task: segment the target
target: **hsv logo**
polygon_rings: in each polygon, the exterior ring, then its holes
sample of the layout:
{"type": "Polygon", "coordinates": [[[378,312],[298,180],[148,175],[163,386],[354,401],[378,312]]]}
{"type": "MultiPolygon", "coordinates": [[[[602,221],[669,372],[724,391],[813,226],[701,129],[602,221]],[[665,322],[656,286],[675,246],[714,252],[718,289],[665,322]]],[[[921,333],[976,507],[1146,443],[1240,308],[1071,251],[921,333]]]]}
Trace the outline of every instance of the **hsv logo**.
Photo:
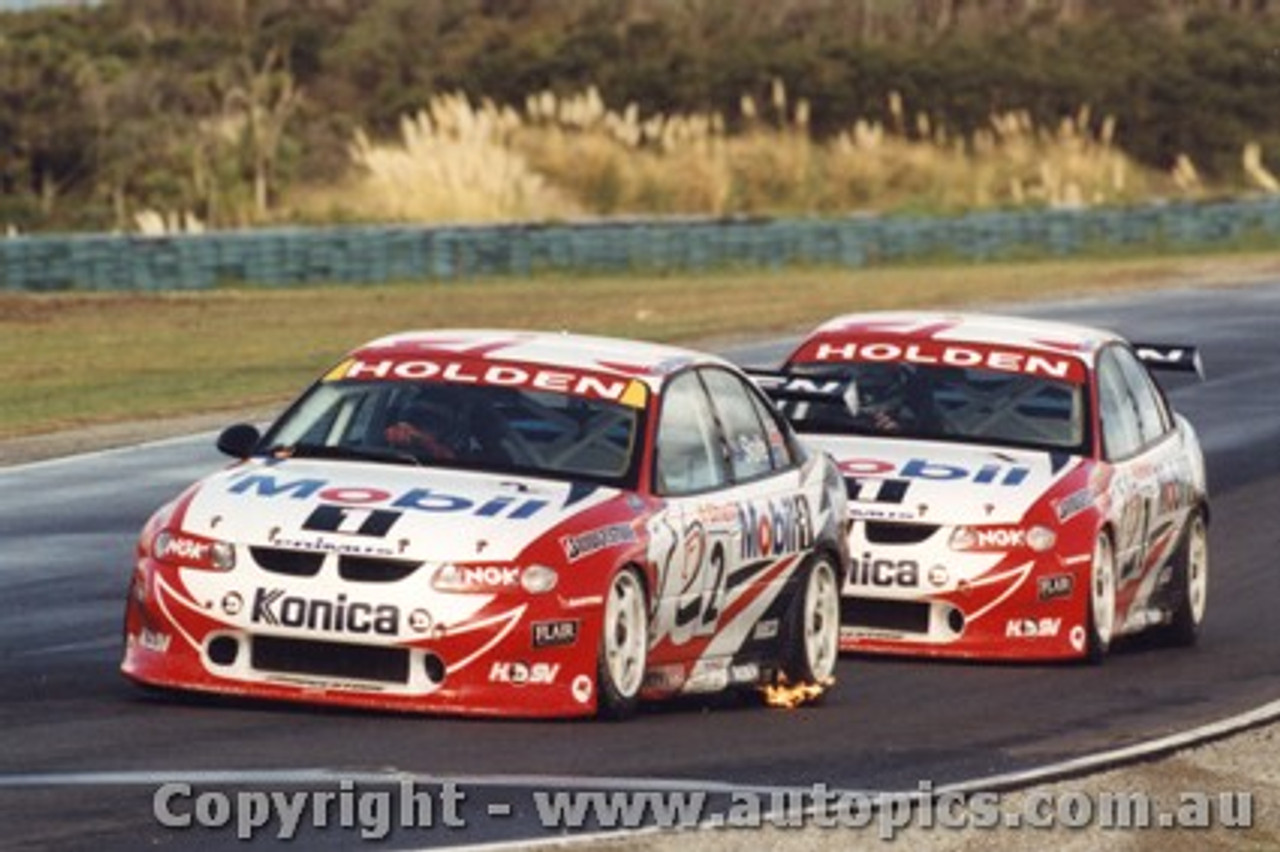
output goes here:
{"type": "Polygon", "coordinates": [[[360,602],[348,602],[345,594],[339,594],[335,600],[316,599],[287,595],[284,589],[276,588],[270,589],[256,588],[251,610],[251,623],[258,624],[355,634],[375,634],[396,637],[400,620],[398,608],[390,604],[376,605],[360,602]]]}
{"type": "Polygon", "coordinates": [[[167,653],[169,647],[171,643],[171,635],[166,633],[153,631],[145,627],[143,627],[138,635],[137,641],[140,646],[148,650],[158,653],[167,653]]]}
{"type": "Polygon", "coordinates": [[[861,559],[854,557],[850,578],[852,585],[888,587],[892,586],[907,587],[918,587],[920,580],[920,566],[916,561],[908,560],[876,559],[869,553],[863,553],[861,559]]]}
{"type": "Polygon", "coordinates": [[[1059,634],[1062,620],[1058,618],[1046,618],[1037,619],[1011,619],[1007,621],[1005,634],[1007,638],[1054,638],[1059,634]]]}
{"type": "Polygon", "coordinates": [[[419,358],[402,360],[387,359],[375,360],[350,359],[337,366],[326,377],[327,381],[352,380],[380,380],[437,381],[458,384],[478,384],[549,391],[617,402],[633,407],[643,407],[646,396],[645,384],[633,379],[504,362],[464,360],[436,360],[419,358]]]}
{"type": "Polygon", "coordinates": [[[494,683],[501,683],[519,686],[528,684],[537,685],[550,685],[554,683],[560,668],[560,664],[539,663],[529,664],[522,662],[506,662],[498,661],[493,663],[489,675],[489,682],[494,683]]]}
{"type": "Polygon", "coordinates": [[[923,458],[911,458],[900,466],[893,462],[867,458],[852,458],[838,461],[838,465],[844,476],[849,478],[894,476],[906,480],[951,481],[984,485],[1017,486],[1023,484],[1031,472],[1028,467],[991,462],[984,464],[975,469],[930,461],[923,458]]]}
{"type": "Polygon", "coordinates": [[[856,362],[904,363],[985,369],[1083,383],[1086,369],[1078,360],[1064,357],[1007,347],[976,347],[921,340],[908,343],[883,341],[849,341],[838,338],[813,340],[793,357],[792,361],[821,363],[856,362]]]}
{"type": "MultiPolygon", "coordinates": [[[[392,508],[431,513],[463,513],[477,516],[521,520],[534,516],[549,504],[544,500],[503,495],[482,501],[466,496],[451,494],[427,487],[415,488],[399,493],[371,487],[333,486],[324,479],[301,479],[285,482],[270,474],[257,473],[242,477],[232,483],[228,489],[229,493],[274,498],[283,497],[296,500],[317,499],[325,502],[361,506],[384,504],[392,508]]],[[[308,519],[308,523],[332,523],[335,519],[339,525],[352,523],[355,516],[322,514],[318,511],[308,519]]],[[[388,529],[399,513],[388,512],[373,520],[372,515],[359,523],[362,531],[366,522],[374,529],[385,523],[388,529]]],[[[345,507],[327,507],[330,511],[345,507]]]]}

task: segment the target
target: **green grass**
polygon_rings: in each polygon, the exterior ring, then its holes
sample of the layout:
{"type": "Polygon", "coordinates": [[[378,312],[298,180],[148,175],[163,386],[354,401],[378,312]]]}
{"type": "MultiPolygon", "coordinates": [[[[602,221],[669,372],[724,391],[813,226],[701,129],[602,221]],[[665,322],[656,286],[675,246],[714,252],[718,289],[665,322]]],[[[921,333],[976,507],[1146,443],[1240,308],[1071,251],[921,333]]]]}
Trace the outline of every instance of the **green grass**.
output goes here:
{"type": "Polygon", "coordinates": [[[700,345],[753,336],[800,331],[835,313],[865,309],[963,306],[1088,294],[1182,283],[1224,283],[1265,274],[1280,275],[1280,253],[1261,254],[857,270],[817,269],[687,276],[583,277],[286,289],[225,289],[196,293],[148,294],[0,294],[0,438],[48,432],[84,425],[274,405],[290,398],[352,346],[385,333],[414,328],[473,327],[554,329],[700,345]]]}

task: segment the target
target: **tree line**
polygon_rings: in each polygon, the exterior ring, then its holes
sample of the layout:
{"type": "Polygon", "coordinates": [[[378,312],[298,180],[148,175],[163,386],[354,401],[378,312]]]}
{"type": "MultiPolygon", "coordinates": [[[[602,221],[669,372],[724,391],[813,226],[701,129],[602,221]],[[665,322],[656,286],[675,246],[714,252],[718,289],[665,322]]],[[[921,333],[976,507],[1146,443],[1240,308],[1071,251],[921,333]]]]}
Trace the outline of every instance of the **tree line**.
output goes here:
{"type": "Polygon", "coordinates": [[[96,5],[0,14],[0,223],[22,231],[128,229],[140,209],[183,210],[219,227],[279,222],[278,198],[289,188],[332,185],[352,168],[350,149],[356,132],[393,136],[402,120],[445,91],[518,106],[534,91],[577,92],[594,85],[608,103],[663,114],[715,111],[734,119],[745,94],[766,104],[777,81],[809,104],[808,129],[816,138],[838,133],[860,118],[892,122],[894,100],[962,138],[989,123],[993,115],[1020,109],[1045,127],[1086,108],[1115,118],[1115,144],[1140,164],[1167,171],[1182,158],[1226,191],[1238,185],[1242,151],[1252,142],[1264,162],[1280,162],[1280,3],[1269,0],[108,0],[96,5]]]}

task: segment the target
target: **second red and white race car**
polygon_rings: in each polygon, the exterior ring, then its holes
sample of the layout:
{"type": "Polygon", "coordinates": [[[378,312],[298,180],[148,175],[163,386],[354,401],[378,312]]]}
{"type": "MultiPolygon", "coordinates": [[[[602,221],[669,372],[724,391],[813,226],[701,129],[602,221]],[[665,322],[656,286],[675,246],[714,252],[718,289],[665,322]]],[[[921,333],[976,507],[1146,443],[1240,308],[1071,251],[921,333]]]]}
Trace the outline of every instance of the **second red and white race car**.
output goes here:
{"type": "Polygon", "coordinates": [[[218,443],[237,463],[200,481],[154,514],[140,536],[127,605],[123,671],[144,684],[264,698],[438,712],[535,716],[626,715],[640,699],[758,685],[821,688],[833,677],[838,645],[838,589],[847,569],[845,491],[829,458],[808,452],[750,379],[724,360],[672,347],[570,335],[466,330],[411,333],[370,341],[329,370],[262,436],[253,425],[232,426],[218,443]]]}
{"type": "Polygon", "coordinates": [[[842,590],[842,649],[923,655],[1022,659],[1103,658],[1116,637],[1153,628],[1180,645],[1195,642],[1205,614],[1209,564],[1206,530],[1209,514],[1204,459],[1194,429],[1169,403],[1147,368],[1199,370],[1198,353],[1191,347],[1133,345],[1111,332],[1074,325],[986,315],[909,312],[850,314],[833,319],[814,330],[787,359],[780,373],[758,377],[809,444],[833,455],[845,478],[850,501],[852,569],[842,590]]]}

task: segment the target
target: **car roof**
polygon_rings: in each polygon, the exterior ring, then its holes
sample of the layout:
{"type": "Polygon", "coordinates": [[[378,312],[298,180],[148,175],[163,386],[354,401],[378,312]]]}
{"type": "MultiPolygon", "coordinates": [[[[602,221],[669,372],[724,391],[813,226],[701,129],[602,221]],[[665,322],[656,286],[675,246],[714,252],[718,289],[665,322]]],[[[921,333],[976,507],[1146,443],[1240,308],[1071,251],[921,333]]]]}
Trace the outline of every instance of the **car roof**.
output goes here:
{"type": "Polygon", "coordinates": [[[558,332],[493,329],[433,329],[400,332],[367,342],[349,353],[350,357],[366,359],[385,357],[400,359],[429,356],[513,362],[546,367],[576,369],[639,379],[656,389],[671,372],[694,363],[729,363],[715,356],[676,346],[617,338],[558,332]]]}
{"type": "Polygon", "coordinates": [[[990,313],[925,311],[873,311],[844,314],[827,320],[812,331],[805,339],[806,344],[818,339],[857,341],[890,337],[908,342],[918,340],[963,344],[1008,346],[1049,354],[1068,354],[1081,359],[1092,369],[1099,349],[1106,345],[1123,339],[1109,330],[1078,324],[990,313]]]}

